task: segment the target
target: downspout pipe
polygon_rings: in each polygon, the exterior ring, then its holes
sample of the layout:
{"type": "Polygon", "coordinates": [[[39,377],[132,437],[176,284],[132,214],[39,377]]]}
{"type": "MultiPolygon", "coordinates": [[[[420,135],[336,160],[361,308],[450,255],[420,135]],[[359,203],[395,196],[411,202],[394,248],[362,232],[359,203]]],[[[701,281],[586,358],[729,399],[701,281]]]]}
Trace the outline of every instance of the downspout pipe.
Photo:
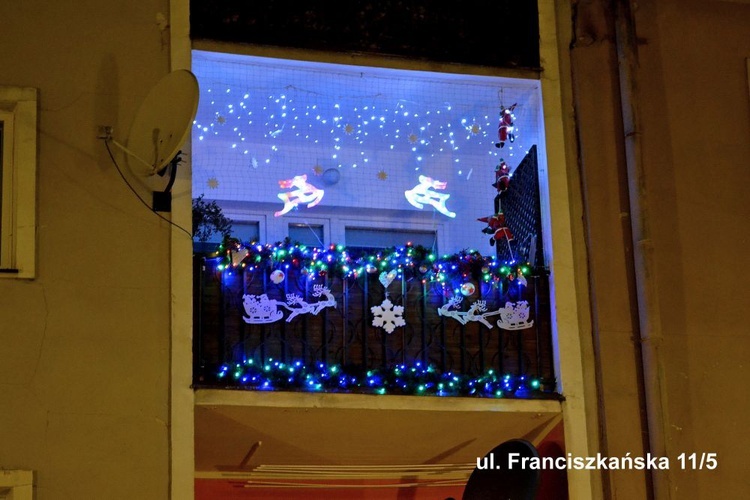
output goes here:
{"type": "MultiPolygon", "coordinates": [[[[649,441],[649,451],[652,456],[676,458],[671,455],[667,429],[668,423],[666,380],[662,359],[663,338],[656,280],[656,269],[654,261],[646,178],[642,156],[641,131],[638,91],[639,74],[638,48],[633,15],[630,6],[630,0],[613,0],[615,9],[615,43],[617,48],[626,166],[631,217],[631,230],[641,352],[649,441]]],[[[658,500],[668,500],[674,497],[670,470],[652,470],[653,499],[658,500]]]]}

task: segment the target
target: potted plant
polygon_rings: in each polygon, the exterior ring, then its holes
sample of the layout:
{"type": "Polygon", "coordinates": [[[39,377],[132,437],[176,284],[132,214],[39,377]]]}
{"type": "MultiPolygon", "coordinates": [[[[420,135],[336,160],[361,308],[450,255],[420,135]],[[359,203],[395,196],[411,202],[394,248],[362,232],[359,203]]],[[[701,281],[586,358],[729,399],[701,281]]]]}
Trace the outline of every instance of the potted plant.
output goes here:
{"type": "Polygon", "coordinates": [[[193,199],[192,208],[192,227],[194,243],[194,249],[196,252],[205,253],[215,252],[221,243],[229,239],[232,231],[232,224],[230,219],[224,215],[220,206],[214,201],[205,201],[203,193],[198,197],[193,199]]]}

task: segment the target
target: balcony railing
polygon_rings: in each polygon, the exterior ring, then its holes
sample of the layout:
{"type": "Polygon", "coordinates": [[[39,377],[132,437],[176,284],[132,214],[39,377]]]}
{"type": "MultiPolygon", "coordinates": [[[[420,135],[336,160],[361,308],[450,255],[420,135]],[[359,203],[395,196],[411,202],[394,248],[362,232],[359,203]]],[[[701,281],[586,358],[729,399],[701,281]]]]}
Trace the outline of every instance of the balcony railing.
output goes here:
{"type": "Polygon", "coordinates": [[[552,356],[548,275],[544,269],[503,265],[468,252],[442,259],[405,247],[395,254],[407,260],[399,260],[387,252],[358,256],[332,247],[326,251],[312,251],[296,246],[259,247],[255,250],[195,255],[194,284],[194,386],[201,388],[276,390],[528,398],[556,398],[552,356]]]}

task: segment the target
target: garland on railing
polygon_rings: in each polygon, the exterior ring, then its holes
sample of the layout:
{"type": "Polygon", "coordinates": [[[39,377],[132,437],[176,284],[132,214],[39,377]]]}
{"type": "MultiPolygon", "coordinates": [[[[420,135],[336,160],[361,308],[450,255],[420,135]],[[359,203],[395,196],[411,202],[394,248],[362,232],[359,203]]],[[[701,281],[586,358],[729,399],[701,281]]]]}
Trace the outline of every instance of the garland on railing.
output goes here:
{"type": "Polygon", "coordinates": [[[388,369],[383,368],[375,369],[363,373],[336,365],[317,363],[311,366],[298,361],[286,363],[271,359],[264,363],[249,359],[243,362],[223,365],[217,375],[218,379],[235,384],[239,387],[257,390],[296,390],[314,392],[349,392],[377,394],[407,395],[459,396],[534,398],[554,391],[550,381],[546,382],[538,378],[506,374],[502,375],[490,369],[483,375],[476,377],[448,372],[442,373],[431,365],[424,365],[418,362],[411,366],[401,364],[388,369]]]}
{"type": "Polygon", "coordinates": [[[487,257],[474,250],[463,250],[457,253],[439,256],[425,247],[408,243],[404,246],[372,251],[357,249],[349,250],[343,245],[332,244],[322,250],[287,241],[263,245],[258,243],[242,244],[236,240],[227,240],[215,255],[220,261],[216,268],[220,270],[242,268],[253,270],[297,270],[304,274],[315,276],[357,277],[366,274],[395,271],[399,277],[406,272],[408,278],[419,278],[424,283],[437,283],[452,286],[470,281],[489,283],[496,287],[519,281],[525,285],[525,277],[535,272],[526,262],[500,262],[493,256],[487,257]]]}

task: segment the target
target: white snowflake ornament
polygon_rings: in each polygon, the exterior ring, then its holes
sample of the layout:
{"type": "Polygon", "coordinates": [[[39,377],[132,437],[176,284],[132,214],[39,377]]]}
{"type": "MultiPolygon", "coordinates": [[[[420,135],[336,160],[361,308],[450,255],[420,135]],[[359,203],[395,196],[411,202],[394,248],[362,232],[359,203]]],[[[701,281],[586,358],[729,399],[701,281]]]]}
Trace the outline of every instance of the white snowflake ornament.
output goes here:
{"type": "Polygon", "coordinates": [[[371,306],[371,311],[374,316],[372,325],[375,327],[382,327],[387,333],[391,334],[397,326],[405,326],[405,321],[402,316],[404,311],[403,306],[395,306],[387,297],[380,306],[371,306]]]}

